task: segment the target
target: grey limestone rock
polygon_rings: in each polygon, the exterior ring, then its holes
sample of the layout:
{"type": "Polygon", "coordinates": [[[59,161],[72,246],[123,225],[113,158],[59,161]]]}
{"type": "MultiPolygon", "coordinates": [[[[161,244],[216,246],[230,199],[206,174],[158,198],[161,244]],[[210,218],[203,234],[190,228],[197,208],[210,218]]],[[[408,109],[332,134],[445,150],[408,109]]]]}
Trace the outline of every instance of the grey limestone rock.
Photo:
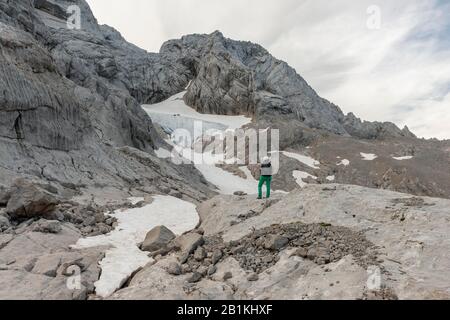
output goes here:
{"type": "Polygon", "coordinates": [[[142,250],[145,251],[153,252],[161,249],[168,245],[170,241],[172,241],[175,237],[174,233],[164,226],[159,226],[154,228],[148,232],[144,241],[141,247],[142,250]]]}

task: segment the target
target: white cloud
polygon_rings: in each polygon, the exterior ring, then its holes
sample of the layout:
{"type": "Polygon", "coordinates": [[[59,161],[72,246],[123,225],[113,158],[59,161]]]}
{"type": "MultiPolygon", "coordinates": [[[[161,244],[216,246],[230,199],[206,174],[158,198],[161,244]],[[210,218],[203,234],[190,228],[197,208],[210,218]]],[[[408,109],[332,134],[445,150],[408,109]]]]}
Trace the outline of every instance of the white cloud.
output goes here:
{"type": "Polygon", "coordinates": [[[450,45],[445,46],[440,39],[444,35],[450,21],[450,4],[440,1],[400,0],[377,0],[376,4],[381,10],[381,28],[376,30],[367,29],[367,8],[373,4],[372,0],[355,1],[351,0],[303,0],[266,1],[258,0],[237,1],[207,0],[135,0],[128,2],[116,0],[88,0],[100,21],[118,28],[128,40],[150,51],[157,51],[164,41],[191,33],[209,33],[215,30],[221,30],[225,36],[239,40],[249,40],[263,45],[277,57],[288,62],[324,97],[339,105],[346,113],[351,111],[368,120],[393,121],[400,125],[407,124],[421,136],[430,137],[450,138],[450,127],[445,123],[450,87],[450,45]]]}

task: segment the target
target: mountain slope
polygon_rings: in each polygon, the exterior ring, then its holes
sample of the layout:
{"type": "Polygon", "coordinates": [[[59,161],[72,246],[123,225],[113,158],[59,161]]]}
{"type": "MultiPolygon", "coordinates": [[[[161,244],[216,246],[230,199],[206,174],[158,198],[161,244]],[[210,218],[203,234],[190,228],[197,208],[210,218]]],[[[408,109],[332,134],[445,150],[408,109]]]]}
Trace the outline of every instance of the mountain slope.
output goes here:
{"type": "MultiPolygon", "coordinates": [[[[170,162],[156,157],[152,150],[162,142],[150,119],[130,92],[139,97],[148,94],[140,89],[133,90],[133,85],[139,82],[139,77],[128,79],[138,73],[141,66],[147,66],[148,73],[160,77],[152,70],[160,68],[150,63],[152,56],[125,41],[113,30],[98,25],[85,1],[65,1],[57,3],[45,0],[33,2],[22,0],[13,2],[2,0],[0,4],[0,71],[0,147],[2,155],[0,159],[0,173],[2,184],[10,186],[16,177],[22,176],[50,182],[58,188],[78,192],[86,186],[143,187],[156,191],[166,188],[192,189],[190,196],[199,199],[210,192],[207,184],[192,166],[175,166],[170,162]],[[65,26],[63,17],[69,4],[79,4],[83,11],[83,30],[68,30],[65,26]],[[191,180],[189,188],[183,178],[191,180]],[[127,61],[126,56],[136,57],[127,61]]],[[[137,88],[151,87],[151,95],[157,95],[149,79],[148,83],[137,84],[137,88]]],[[[170,92],[177,91],[181,85],[175,85],[166,90],[170,92]]]]}
{"type": "Polygon", "coordinates": [[[173,40],[164,44],[161,50],[162,55],[171,55],[180,62],[180,57],[194,66],[195,77],[191,84],[185,97],[187,104],[194,107],[201,112],[223,114],[246,114],[254,116],[258,119],[271,119],[286,115],[293,117],[312,128],[321,129],[340,135],[349,135],[360,138],[371,139],[383,137],[411,137],[415,136],[406,128],[401,130],[391,123],[376,123],[362,122],[352,114],[345,116],[339,107],[320,97],[295,70],[286,63],[275,58],[261,46],[248,42],[236,41],[225,38],[220,32],[216,31],[210,35],[192,35],[184,37],[180,40],[173,40]]]}

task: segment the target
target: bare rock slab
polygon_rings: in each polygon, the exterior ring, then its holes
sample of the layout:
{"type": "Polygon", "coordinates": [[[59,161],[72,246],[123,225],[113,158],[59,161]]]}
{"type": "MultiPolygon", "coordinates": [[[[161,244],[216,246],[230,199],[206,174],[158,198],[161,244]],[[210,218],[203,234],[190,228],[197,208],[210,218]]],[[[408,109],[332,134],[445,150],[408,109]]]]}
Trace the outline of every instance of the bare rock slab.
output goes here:
{"type": "Polygon", "coordinates": [[[6,211],[11,218],[32,218],[38,216],[44,216],[52,212],[59,203],[59,201],[56,196],[36,185],[24,179],[17,179],[12,189],[10,198],[7,205],[6,211]]]}

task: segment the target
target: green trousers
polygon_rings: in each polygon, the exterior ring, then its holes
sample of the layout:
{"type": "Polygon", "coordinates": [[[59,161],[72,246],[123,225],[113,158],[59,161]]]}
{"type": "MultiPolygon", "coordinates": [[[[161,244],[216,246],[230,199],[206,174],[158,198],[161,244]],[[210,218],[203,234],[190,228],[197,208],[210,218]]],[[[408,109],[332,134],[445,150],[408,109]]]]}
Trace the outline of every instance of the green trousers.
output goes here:
{"type": "Polygon", "coordinates": [[[262,188],[265,183],[267,188],[267,193],[266,197],[269,198],[270,198],[271,188],[272,176],[261,176],[258,187],[258,197],[261,198],[262,198],[262,188]]]}

